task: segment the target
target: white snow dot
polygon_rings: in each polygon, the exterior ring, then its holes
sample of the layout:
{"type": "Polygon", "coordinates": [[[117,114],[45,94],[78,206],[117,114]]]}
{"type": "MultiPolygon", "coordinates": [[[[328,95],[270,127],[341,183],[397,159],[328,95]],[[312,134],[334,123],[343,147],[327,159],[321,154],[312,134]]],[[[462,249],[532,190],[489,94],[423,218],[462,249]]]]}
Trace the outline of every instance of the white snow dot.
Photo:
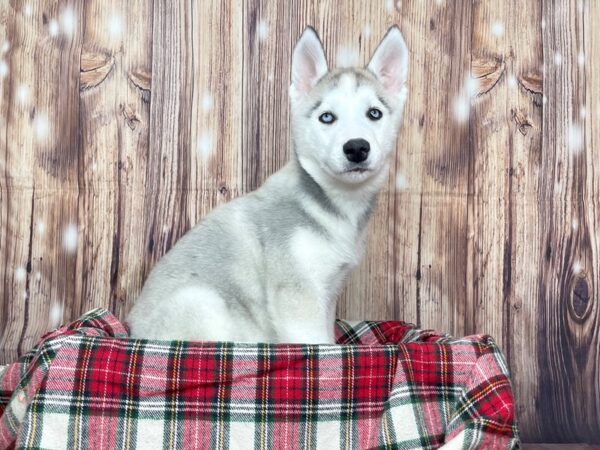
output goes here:
{"type": "Polygon", "coordinates": [[[98,168],[98,166],[96,162],[93,162],[91,168],[92,172],[96,172],[98,168]]]}
{"type": "Polygon", "coordinates": [[[123,30],[123,24],[121,16],[115,13],[109,17],[108,22],[108,30],[109,34],[112,39],[117,40],[121,38],[123,30]]]}
{"type": "Polygon", "coordinates": [[[547,97],[544,95],[543,94],[542,100],[543,104],[546,104],[547,102],[547,97]]]}
{"type": "Polygon", "coordinates": [[[61,324],[63,315],[63,310],[62,305],[61,305],[57,303],[53,303],[50,308],[49,316],[50,322],[50,327],[52,328],[56,328],[61,324]]]}
{"type": "Polygon", "coordinates": [[[200,157],[205,160],[211,156],[213,152],[213,140],[212,135],[209,131],[204,131],[201,135],[198,142],[197,148],[197,152],[200,157]]]}
{"type": "Polygon", "coordinates": [[[10,49],[10,44],[8,40],[7,40],[3,42],[1,53],[3,54],[7,53],[10,49]]]}
{"type": "Polygon", "coordinates": [[[480,84],[479,79],[472,77],[467,77],[465,81],[465,83],[464,88],[467,93],[468,96],[476,96],[478,93],[480,88],[480,84]]]}
{"type": "Polygon", "coordinates": [[[164,226],[163,227],[163,233],[168,233],[170,229],[171,228],[167,225],[166,225],[164,226]]]}
{"type": "Polygon", "coordinates": [[[578,260],[576,260],[573,264],[572,269],[574,274],[579,274],[582,270],[583,267],[582,266],[581,262],[578,260]]]}
{"type": "Polygon", "coordinates": [[[269,32],[269,28],[267,23],[265,20],[261,19],[258,24],[257,30],[258,34],[259,41],[263,41],[267,39],[269,32]]]}
{"type": "Polygon", "coordinates": [[[271,71],[268,76],[268,81],[272,82],[274,78],[274,75],[271,71]]]}
{"type": "Polygon", "coordinates": [[[504,26],[501,22],[497,21],[495,21],[492,25],[491,29],[492,35],[496,36],[494,37],[499,37],[503,36],[504,32],[504,26]]]}
{"type": "Polygon", "coordinates": [[[369,38],[372,34],[372,30],[370,24],[365,24],[363,28],[363,35],[367,38],[369,38]]]}
{"type": "Polygon", "coordinates": [[[47,138],[50,128],[48,119],[47,115],[43,114],[38,114],[34,120],[33,124],[36,137],[38,141],[42,141],[47,138]]]}
{"type": "Polygon", "coordinates": [[[514,75],[511,74],[508,78],[507,80],[507,84],[509,88],[513,89],[517,88],[518,84],[517,79],[514,75]]]}
{"type": "Polygon", "coordinates": [[[582,120],[586,118],[587,112],[586,108],[585,106],[581,106],[580,111],[580,117],[582,120]]]}
{"type": "Polygon", "coordinates": [[[408,186],[408,181],[403,173],[398,173],[396,177],[395,183],[396,189],[397,190],[399,191],[406,190],[408,186]]]}
{"type": "Polygon", "coordinates": [[[17,267],[15,270],[15,280],[21,282],[19,281],[24,281],[26,278],[27,273],[25,268],[23,267],[17,267]]]}
{"type": "Polygon", "coordinates": [[[580,125],[575,123],[571,123],[569,127],[568,134],[568,144],[570,152],[574,154],[578,153],[583,149],[584,137],[583,131],[580,125]]]}
{"type": "Polygon", "coordinates": [[[202,99],[202,107],[203,111],[207,112],[211,110],[213,105],[213,100],[211,95],[209,92],[205,92],[202,99]]]}
{"type": "Polygon", "coordinates": [[[579,13],[583,13],[584,8],[583,1],[584,0],[579,0],[578,3],[578,11],[579,13]]]}
{"type": "Polygon", "coordinates": [[[385,7],[387,12],[389,13],[393,12],[394,8],[394,0],[386,0],[385,3],[385,7]]]}
{"type": "Polygon", "coordinates": [[[45,233],[46,227],[45,223],[43,221],[39,221],[36,226],[36,230],[39,235],[43,235],[45,233]]]}
{"type": "Polygon", "coordinates": [[[358,65],[359,58],[359,54],[356,48],[346,45],[339,46],[336,55],[336,61],[338,67],[353,67],[358,65]]]}
{"type": "Polygon", "coordinates": [[[75,32],[76,22],[75,14],[72,8],[68,7],[63,10],[60,19],[61,25],[63,30],[65,34],[71,35],[75,32]]]}
{"type": "Polygon", "coordinates": [[[545,19],[542,19],[541,22],[541,28],[543,31],[546,27],[546,23],[545,19]]]}
{"type": "Polygon", "coordinates": [[[562,56],[561,54],[557,52],[554,56],[554,62],[556,66],[561,65],[562,61],[562,56]]]}
{"type": "Polygon", "coordinates": [[[469,98],[464,95],[459,95],[461,96],[456,97],[453,104],[453,115],[456,122],[460,123],[464,123],[469,120],[470,112],[470,103],[469,98]]]}
{"type": "Polygon", "coordinates": [[[578,62],[579,66],[584,66],[585,64],[585,54],[582,50],[578,55],[578,62]]]}
{"type": "Polygon", "coordinates": [[[575,232],[577,230],[579,225],[578,221],[579,220],[575,218],[576,219],[573,219],[572,224],[572,228],[575,232]]]}
{"type": "Polygon", "coordinates": [[[32,6],[30,4],[26,4],[28,5],[25,5],[24,10],[23,9],[25,15],[27,16],[31,16],[32,14],[32,6]]]}
{"type": "Polygon", "coordinates": [[[18,103],[22,104],[23,105],[27,104],[29,97],[29,89],[27,85],[23,84],[19,85],[16,91],[16,96],[18,103]]]}
{"type": "Polygon", "coordinates": [[[36,280],[40,281],[42,276],[40,272],[36,272],[35,276],[36,280]]]}
{"type": "Polygon", "coordinates": [[[27,291],[23,291],[23,299],[25,299],[25,301],[28,297],[28,295],[27,291]]]}
{"type": "Polygon", "coordinates": [[[443,5],[445,0],[436,0],[436,4],[439,6],[443,5]]]}
{"type": "Polygon", "coordinates": [[[59,30],[59,25],[57,21],[58,20],[53,19],[51,21],[50,19],[48,30],[49,28],[49,33],[51,36],[55,36],[58,34],[59,30]]]}
{"type": "Polygon", "coordinates": [[[74,224],[69,224],[65,229],[63,235],[63,245],[64,249],[71,253],[75,252],[77,248],[78,240],[78,227],[74,224]]]}
{"type": "Polygon", "coordinates": [[[8,75],[9,69],[8,65],[4,60],[0,60],[0,78],[3,78],[8,75]]]}

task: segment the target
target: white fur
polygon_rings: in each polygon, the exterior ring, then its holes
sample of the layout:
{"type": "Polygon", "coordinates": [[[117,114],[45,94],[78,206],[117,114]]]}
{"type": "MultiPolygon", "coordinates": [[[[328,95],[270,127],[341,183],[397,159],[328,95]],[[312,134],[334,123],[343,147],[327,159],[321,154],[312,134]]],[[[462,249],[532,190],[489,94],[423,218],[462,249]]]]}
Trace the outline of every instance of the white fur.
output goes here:
{"type": "Polygon", "coordinates": [[[294,158],[256,191],[219,207],[182,238],[154,268],[128,318],[132,336],[137,338],[322,343],[333,343],[336,299],[349,271],[358,264],[364,251],[366,224],[378,193],[387,177],[407,91],[405,86],[408,52],[398,28],[394,28],[386,35],[373,57],[368,69],[346,69],[329,73],[319,38],[311,28],[304,31],[294,51],[290,92],[294,158]],[[343,150],[345,142],[359,138],[370,142],[369,158],[359,163],[350,161],[343,150]],[[324,112],[332,112],[337,118],[333,124],[323,124],[318,118],[324,112]],[[367,113],[371,107],[384,111],[380,120],[369,120],[367,113]]]}

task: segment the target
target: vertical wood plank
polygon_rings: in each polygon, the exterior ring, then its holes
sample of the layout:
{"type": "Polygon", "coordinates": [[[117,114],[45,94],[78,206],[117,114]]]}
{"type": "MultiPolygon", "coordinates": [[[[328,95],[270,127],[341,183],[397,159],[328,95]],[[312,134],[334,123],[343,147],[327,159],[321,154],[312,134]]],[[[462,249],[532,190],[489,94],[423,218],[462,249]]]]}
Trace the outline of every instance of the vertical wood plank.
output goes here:
{"type": "Polygon", "coordinates": [[[597,229],[591,219],[597,216],[597,198],[593,198],[593,177],[597,175],[597,161],[593,160],[592,150],[587,144],[579,113],[586,99],[586,69],[578,64],[578,53],[585,41],[584,15],[588,3],[574,0],[558,2],[543,2],[542,16],[547,25],[543,34],[544,64],[544,92],[548,99],[543,118],[542,148],[546,154],[541,165],[543,175],[540,185],[540,214],[543,263],[539,269],[539,314],[537,322],[538,338],[536,356],[543,382],[537,383],[537,400],[544,415],[540,428],[541,435],[550,440],[587,441],[598,438],[598,393],[590,392],[590,384],[598,380],[598,316],[597,302],[592,301],[598,275],[595,271],[599,261],[594,261],[597,229]]]}

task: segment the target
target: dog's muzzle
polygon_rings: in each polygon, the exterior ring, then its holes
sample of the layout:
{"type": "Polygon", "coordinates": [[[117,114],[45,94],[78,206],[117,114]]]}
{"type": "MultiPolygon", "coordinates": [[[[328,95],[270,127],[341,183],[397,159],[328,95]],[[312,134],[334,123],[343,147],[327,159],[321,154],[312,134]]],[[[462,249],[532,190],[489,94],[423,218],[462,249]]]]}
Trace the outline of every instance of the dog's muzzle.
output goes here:
{"type": "Polygon", "coordinates": [[[366,160],[368,157],[370,149],[370,145],[369,142],[361,138],[356,139],[352,139],[346,142],[343,146],[343,150],[346,157],[349,161],[356,163],[360,163],[366,160]]]}

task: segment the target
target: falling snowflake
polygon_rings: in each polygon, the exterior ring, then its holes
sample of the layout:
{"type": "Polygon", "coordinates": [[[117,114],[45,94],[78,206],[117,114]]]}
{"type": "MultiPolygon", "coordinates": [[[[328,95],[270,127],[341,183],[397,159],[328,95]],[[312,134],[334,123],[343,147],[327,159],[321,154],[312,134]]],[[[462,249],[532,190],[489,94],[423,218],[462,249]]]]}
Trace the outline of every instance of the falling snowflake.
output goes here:
{"type": "Polygon", "coordinates": [[[568,146],[571,153],[574,154],[578,153],[582,150],[584,141],[584,136],[582,127],[576,123],[571,123],[569,127],[568,134],[568,146]]]}
{"type": "Polygon", "coordinates": [[[436,0],[436,4],[440,6],[444,4],[445,0],[436,0]]]}
{"type": "Polygon", "coordinates": [[[469,120],[470,112],[470,100],[467,96],[463,95],[458,95],[460,96],[456,97],[453,103],[453,115],[456,122],[460,123],[464,123],[469,120]]]}
{"type": "Polygon", "coordinates": [[[33,124],[36,138],[40,142],[47,138],[50,128],[48,117],[44,114],[38,114],[34,120],[33,124]]]}
{"type": "Polygon", "coordinates": [[[25,268],[23,267],[17,267],[15,270],[15,280],[20,282],[25,280],[26,278],[27,272],[25,268]]]}
{"type": "Polygon", "coordinates": [[[480,83],[478,79],[470,76],[465,79],[464,88],[464,89],[467,94],[467,95],[472,97],[477,95],[479,91],[480,87],[480,83]]]}
{"type": "Polygon", "coordinates": [[[394,0],[386,0],[385,3],[385,7],[387,12],[390,13],[394,11],[394,0]]]}
{"type": "Polygon", "coordinates": [[[546,23],[545,19],[542,19],[541,22],[541,28],[543,31],[546,27],[546,23]]]}
{"type": "Polygon", "coordinates": [[[46,227],[45,223],[43,221],[39,221],[36,226],[36,230],[39,235],[43,235],[45,233],[46,227]]]}
{"type": "Polygon", "coordinates": [[[55,36],[58,34],[59,30],[59,25],[57,21],[58,20],[52,19],[49,23],[49,33],[51,36],[55,36]]]}
{"type": "Polygon", "coordinates": [[[574,274],[579,274],[582,270],[583,267],[582,266],[581,262],[578,260],[576,260],[573,264],[572,269],[574,274]]]}
{"type": "Polygon", "coordinates": [[[17,87],[16,94],[17,101],[22,105],[23,105],[27,104],[29,97],[29,89],[27,85],[23,84],[22,84],[17,87]]]}
{"type": "Polygon", "coordinates": [[[98,168],[98,166],[96,162],[93,162],[91,168],[92,172],[96,172],[98,168]]]}
{"type": "Polygon", "coordinates": [[[3,54],[7,53],[10,49],[10,45],[9,41],[5,40],[2,46],[2,48],[1,53],[3,54]]]}
{"type": "Polygon", "coordinates": [[[123,25],[121,16],[115,13],[110,16],[108,20],[108,31],[109,35],[112,39],[117,40],[121,38],[123,30],[123,25]]]}
{"type": "Polygon", "coordinates": [[[367,38],[369,38],[372,34],[372,30],[370,24],[365,24],[363,28],[363,35],[367,38]]]}
{"type": "Polygon", "coordinates": [[[585,106],[581,106],[580,111],[580,117],[582,120],[586,118],[587,112],[586,108],[585,106]]]}
{"type": "Polygon", "coordinates": [[[561,54],[557,52],[554,56],[554,62],[556,66],[561,65],[562,61],[562,56],[561,54]]]}
{"type": "Polygon", "coordinates": [[[403,173],[398,173],[395,182],[396,190],[401,191],[406,190],[408,186],[408,181],[403,173]]]}
{"type": "Polygon", "coordinates": [[[583,13],[584,8],[583,1],[584,0],[579,0],[578,3],[578,11],[579,13],[583,13]]]}
{"type": "Polygon", "coordinates": [[[272,82],[274,78],[274,75],[271,71],[268,76],[268,81],[272,82]]]}
{"type": "Polygon", "coordinates": [[[78,240],[78,227],[74,224],[69,224],[65,229],[63,235],[63,246],[65,250],[71,253],[75,252],[77,248],[78,240]]]}
{"type": "Polygon", "coordinates": [[[504,34],[504,25],[499,21],[497,21],[492,24],[491,30],[492,34],[496,37],[502,37],[504,34]]]}
{"type": "Polygon", "coordinates": [[[268,37],[269,32],[269,28],[267,23],[265,20],[261,19],[258,24],[257,31],[259,40],[262,41],[266,40],[268,37]]]}
{"type": "Polygon", "coordinates": [[[203,160],[207,160],[211,156],[213,152],[213,143],[212,134],[209,132],[203,132],[200,137],[198,142],[197,149],[198,154],[203,160]]]}
{"type": "Polygon", "coordinates": [[[164,225],[162,230],[164,234],[165,233],[168,233],[170,229],[171,228],[167,225],[164,225]]]}
{"type": "Polygon", "coordinates": [[[202,99],[202,107],[203,111],[207,112],[211,110],[213,106],[213,100],[211,95],[209,92],[205,92],[202,99]]]}
{"type": "Polygon", "coordinates": [[[517,78],[513,75],[511,74],[507,79],[507,83],[508,87],[512,89],[516,89],[518,85],[517,78]]]}
{"type": "Polygon", "coordinates": [[[579,66],[583,67],[585,64],[585,54],[582,50],[578,55],[578,62],[579,66]]]}
{"type": "Polygon", "coordinates": [[[68,7],[63,10],[60,18],[60,22],[63,30],[65,34],[69,35],[73,35],[76,27],[76,21],[75,14],[72,8],[68,7]]]}
{"type": "Polygon", "coordinates": [[[23,299],[26,300],[27,300],[29,296],[27,291],[23,291],[23,299]]]}
{"type": "Polygon", "coordinates": [[[36,272],[35,276],[36,280],[40,281],[42,276],[40,272],[36,272]]]}
{"type": "Polygon", "coordinates": [[[572,228],[575,232],[578,228],[579,224],[577,219],[575,219],[577,218],[573,219],[572,224],[572,228]]]}
{"type": "Polygon", "coordinates": [[[9,71],[9,68],[7,64],[4,60],[0,60],[0,78],[3,78],[7,76],[9,71]]]}
{"type": "Polygon", "coordinates": [[[31,16],[32,14],[32,8],[30,4],[26,4],[24,8],[24,14],[27,16],[31,16]]]}
{"type": "Polygon", "coordinates": [[[53,303],[50,308],[49,315],[49,324],[52,329],[57,328],[62,323],[63,315],[63,310],[62,306],[58,303],[53,303]]]}
{"type": "Polygon", "coordinates": [[[547,97],[544,95],[543,94],[542,100],[543,104],[546,104],[547,102],[547,97]]]}
{"type": "Polygon", "coordinates": [[[359,54],[356,48],[347,45],[343,45],[338,48],[336,55],[336,61],[338,67],[354,67],[358,65],[359,59],[359,54]]]}

